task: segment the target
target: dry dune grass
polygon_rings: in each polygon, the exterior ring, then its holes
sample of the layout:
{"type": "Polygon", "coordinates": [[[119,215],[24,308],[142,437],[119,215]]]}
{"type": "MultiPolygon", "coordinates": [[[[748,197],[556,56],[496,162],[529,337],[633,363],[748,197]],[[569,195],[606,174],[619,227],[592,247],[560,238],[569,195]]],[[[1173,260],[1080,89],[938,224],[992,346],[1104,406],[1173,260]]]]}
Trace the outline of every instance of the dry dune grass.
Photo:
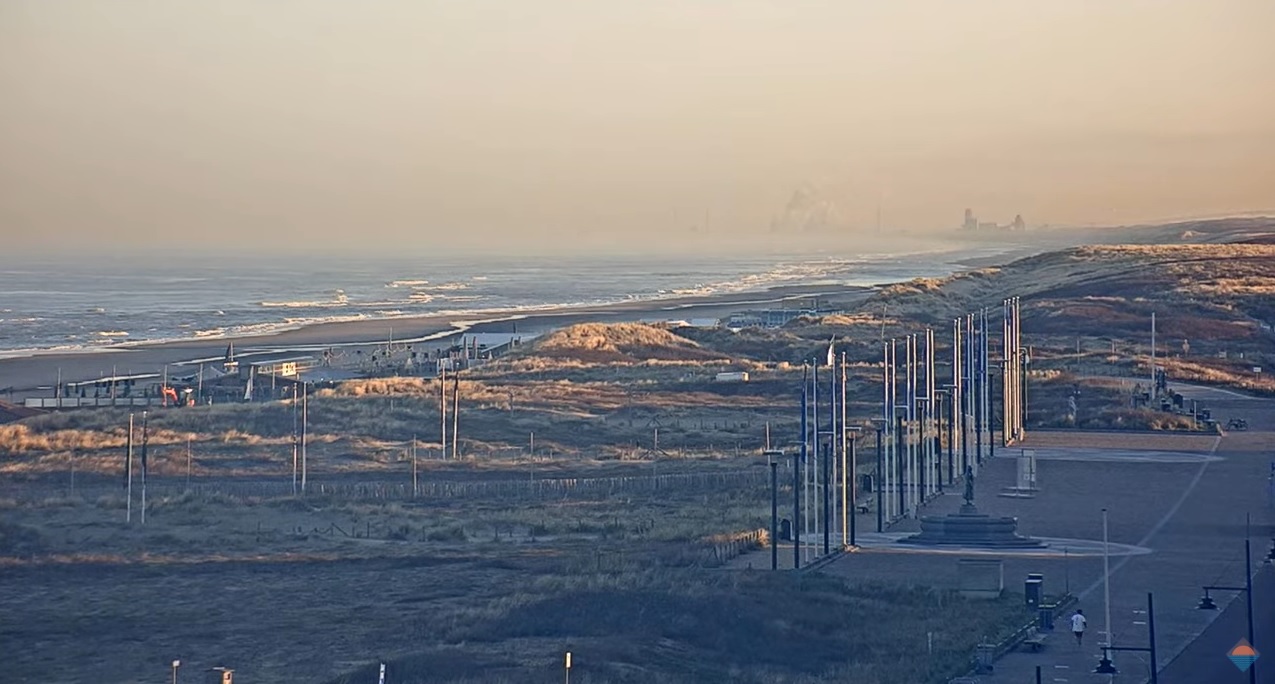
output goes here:
{"type": "Polygon", "coordinates": [[[566,327],[536,341],[528,350],[528,355],[602,363],[630,363],[648,360],[682,361],[717,360],[723,358],[720,354],[703,348],[697,343],[659,327],[636,323],[601,324],[589,323],[566,327]]]}
{"type": "MultiPolygon", "coordinates": [[[[0,426],[0,453],[19,454],[31,452],[67,451],[87,451],[123,448],[127,441],[127,431],[124,427],[107,430],[69,429],[41,430],[37,423],[26,422],[0,426]]],[[[149,428],[148,443],[157,446],[161,445],[184,444],[191,434],[161,429],[149,428]]],[[[139,423],[135,427],[134,442],[140,444],[141,429],[139,423]]]]}
{"type": "Polygon", "coordinates": [[[1275,292],[1275,244],[1163,244],[1159,245],[1100,245],[1079,247],[1020,259],[1003,267],[967,271],[943,279],[925,278],[885,287],[865,304],[865,310],[878,310],[883,306],[896,315],[928,320],[946,318],[997,302],[1012,293],[1027,299],[1118,295],[1127,298],[1143,297],[1156,300],[1198,300],[1232,304],[1251,312],[1268,310],[1270,295],[1275,292]]]}

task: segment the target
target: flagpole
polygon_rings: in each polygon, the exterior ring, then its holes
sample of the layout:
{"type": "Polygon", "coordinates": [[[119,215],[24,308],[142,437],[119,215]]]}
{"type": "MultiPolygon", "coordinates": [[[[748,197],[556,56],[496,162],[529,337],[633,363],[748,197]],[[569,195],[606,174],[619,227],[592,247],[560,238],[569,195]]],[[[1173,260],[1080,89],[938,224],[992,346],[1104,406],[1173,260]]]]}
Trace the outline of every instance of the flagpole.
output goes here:
{"type": "Polygon", "coordinates": [[[142,466],[141,487],[141,524],[145,525],[147,500],[146,493],[147,471],[148,470],[147,459],[148,431],[148,412],[143,410],[143,428],[142,447],[141,462],[142,466]]]}
{"type": "Polygon", "coordinates": [[[134,421],[134,415],[130,412],[126,452],[126,470],[127,492],[126,515],[126,523],[131,523],[131,503],[132,481],[132,468],[134,421]]]}
{"type": "Polygon", "coordinates": [[[298,431],[298,414],[299,384],[294,384],[294,398],[292,404],[292,425],[293,429],[292,440],[292,495],[296,496],[298,492],[298,478],[299,456],[298,431]]]}
{"type": "Polygon", "coordinates": [[[305,495],[307,480],[307,445],[308,423],[308,385],[302,384],[302,413],[301,450],[301,493],[305,495]]]}

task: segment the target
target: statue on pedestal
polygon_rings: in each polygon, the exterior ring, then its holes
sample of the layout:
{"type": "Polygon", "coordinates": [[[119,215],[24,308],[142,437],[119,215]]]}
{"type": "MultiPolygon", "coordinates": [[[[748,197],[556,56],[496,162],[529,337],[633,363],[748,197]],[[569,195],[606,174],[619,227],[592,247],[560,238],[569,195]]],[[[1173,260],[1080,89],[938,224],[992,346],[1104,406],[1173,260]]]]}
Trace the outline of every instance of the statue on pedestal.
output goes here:
{"type": "Polygon", "coordinates": [[[965,469],[964,478],[965,482],[964,497],[965,505],[970,506],[974,506],[974,475],[971,467],[967,465],[965,469]]]}

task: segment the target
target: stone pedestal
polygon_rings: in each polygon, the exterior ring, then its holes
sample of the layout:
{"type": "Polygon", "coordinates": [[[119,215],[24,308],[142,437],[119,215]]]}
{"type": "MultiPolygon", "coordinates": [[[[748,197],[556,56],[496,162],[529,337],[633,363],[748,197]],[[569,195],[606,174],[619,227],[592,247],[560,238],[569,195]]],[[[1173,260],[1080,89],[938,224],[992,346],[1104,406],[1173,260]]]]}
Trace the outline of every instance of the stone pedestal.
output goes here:
{"type": "Polygon", "coordinates": [[[928,546],[948,546],[982,548],[1031,548],[1044,546],[1043,542],[1016,534],[1017,520],[1011,517],[994,517],[980,513],[974,505],[968,503],[963,505],[958,513],[945,516],[930,516],[921,519],[921,533],[901,539],[900,543],[928,546]]]}

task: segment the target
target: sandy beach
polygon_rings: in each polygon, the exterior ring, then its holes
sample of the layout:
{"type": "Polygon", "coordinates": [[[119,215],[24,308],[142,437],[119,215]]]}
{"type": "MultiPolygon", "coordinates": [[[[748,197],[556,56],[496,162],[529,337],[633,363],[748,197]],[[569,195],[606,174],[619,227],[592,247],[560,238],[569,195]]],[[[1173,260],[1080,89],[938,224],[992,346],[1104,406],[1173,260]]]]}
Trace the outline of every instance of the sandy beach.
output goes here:
{"type": "MultiPolygon", "coordinates": [[[[787,300],[811,296],[834,297],[843,304],[858,296],[865,297],[875,288],[829,284],[783,285],[757,291],[624,302],[606,305],[554,307],[541,310],[494,311],[472,316],[432,315],[321,323],[269,334],[145,343],[124,343],[112,347],[79,352],[47,353],[0,359],[0,397],[18,399],[49,394],[60,374],[63,382],[74,382],[116,375],[158,373],[166,366],[223,358],[228,342],[234,342],[237,355],[294,350],[309,354],[326,347],[371,348],[392,338],[397,343],[418,343],[429,349],[439,348],[465,333],[514,332],[538,333],[581,322],[619,322],[658,319],[720,318],[744,309],[775,306],[787,300]]],[[[1001,265],[1033,255],[1078,244],[1146,243],[1174,240],[1181,226],[1167,225],[1034,232],[1029,242],[1001,236],[998,240],[971,241],[971,245],[997,245],[1002,249],[995,255],[963,258],[959,263],[969,269],[1001,265]]],[[[1250,228],[1250,221],[1240,219],[1209,225],[1210,241],[1225,241],[1250,228]]]]}
{"type": "Polygon", "coordinates": [[[523,311],[494,312],[472,317],[430,316],[324,323],[266,335],[118,345],[107,349],[70,353],[55,353],[0,359],[0,396],[17,399],[48,394],[60,375],[63,382],[76,382],[114,375],[160,373],[164,367],[185,364],[203,359],[221,358],[231,340],[239,356],[291,350],[311,352],[318,348],[338,346],[357,349],[385,343],[392,336],[395,342],[420,344],[429,349],[440,347],[467,333],[496,332],[538,333],[581,322],[616,322],[661,319],[718,318],[743,309],[778,305],[784,301],[806,297],[836,297],[838,301],[867,296],[872,288],[831,285],[778,286],[764,291],[622,303],[592,307],[560,307],[531,312],[523,311]]]}

